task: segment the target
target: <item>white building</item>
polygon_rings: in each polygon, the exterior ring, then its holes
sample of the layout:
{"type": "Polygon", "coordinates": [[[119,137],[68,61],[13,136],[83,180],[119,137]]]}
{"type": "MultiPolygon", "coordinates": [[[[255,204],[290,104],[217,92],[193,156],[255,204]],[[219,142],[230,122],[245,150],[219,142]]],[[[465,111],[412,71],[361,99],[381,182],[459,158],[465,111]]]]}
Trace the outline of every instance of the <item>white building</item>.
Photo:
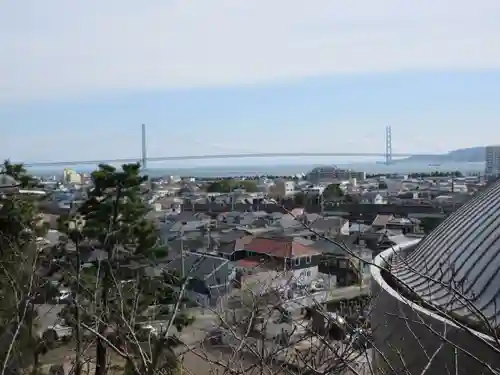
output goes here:
{"type": "Polygon", "coordinates": [[[486,146],[486,153],[485,158],[486,162],[485,167],[485,174],[486,178],[491,178],[500,177],[500,145],[494,146],[486,146]]]}
{"type": "Polygon", "coordinates": [[[73,184],[81,184],[82,182],[82,175],[78,173],[71,169],[67,168],[63,170],[63,179],[64,183],[73,184]]]}
{"type": "Polygon", "coordinates": [[[280,179],[275,181],[275,185],[271,188],[273,195],[280,197],[286,197],[294,195],[296,190],[295,188],[297,184],[293,181],[292,181],[280,179]]]}

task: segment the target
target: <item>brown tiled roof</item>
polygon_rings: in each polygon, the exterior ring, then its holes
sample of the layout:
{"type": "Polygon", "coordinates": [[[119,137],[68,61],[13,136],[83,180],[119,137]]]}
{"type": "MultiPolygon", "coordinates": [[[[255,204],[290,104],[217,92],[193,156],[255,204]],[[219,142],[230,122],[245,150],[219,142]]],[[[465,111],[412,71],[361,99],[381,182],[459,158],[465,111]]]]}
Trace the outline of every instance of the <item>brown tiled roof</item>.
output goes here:
{"type": "Polygon", "coordinates": [[[291,258],[314,255],[318,254],[318,252],[308,246],[296,242],[291,239],[278,239],[258,238],[254,238],[252,241],[245,245],[245,250],[281,258],[291,258]]]}

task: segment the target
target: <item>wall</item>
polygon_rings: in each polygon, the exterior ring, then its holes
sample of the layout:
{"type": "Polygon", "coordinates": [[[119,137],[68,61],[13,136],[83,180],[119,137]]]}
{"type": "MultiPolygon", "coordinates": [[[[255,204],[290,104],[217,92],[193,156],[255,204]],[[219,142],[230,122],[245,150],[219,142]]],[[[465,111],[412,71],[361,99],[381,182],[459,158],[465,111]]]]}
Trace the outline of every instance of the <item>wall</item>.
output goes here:
{"type": "Polygon", "coordinates": [[[318,278],[318,266],[312,266],[312,267],[297,269],[289,271],[280,271],[268,270],[242,276],[241,281],[241,288],[244,289],[251,290],[255,293],[262,293],[267,291],[270,289],[281,289],[286,287],[286,286],[299,280],[304,284],[310,284],[313,280],[318,278]]]}
{"type": "MultiPolygon", "coordinates": [[[[488,363],[494,368],[500,368],[500,356],[497,351],[493,350],[483,341],[485,337],[471,331],[467,331],[421,307],[405,299],[393,289],[389,287],[381,276],[379,267],[372,266],[372,295],[376,296],[376,302],[372,303],[371,322],[375,348],[373,362],[376,374],[401,374],[408,373],[415,374],[438,375],[450,373],[458,375],[485,374],[491,374],[479,361],[488,363]],[[477,357],[478,361],[465,352],[477,357]],[[427,360],[435,354],[432,361],[427,360]],[[440,334],[447,339],[442,340],[440,334]]],[[[376,260],[377,264],[382,265],[381,259],[389,257],[392,250],[388,250],[380,255],[376,260]]]]}
{"type": "MultiPolygon", "coordinates": [[[[344,212],[354,216],[364,215],[391,214],[401,215],[416,214],[441,214],[440,210],[432,206],[418,205],[364,204],[340,204],[333,206],[325,206],[324,211],[344,212]]],[[[275,212],[279,212],[286,213],[286,210],[290,210],[300,207],[291,202],[286,202],[284,206],[273,204],[250,205],[239,203],[234,205],[234,211],[241,211],[262,210],[270,213],[275,212]]],[[[219,213],[231,211],[231,205],[223,205],[212,204],[209,209],[209,204],[195,204],[195,212],[208,212],[219,213]]],[[[321,207],[317,205],[307,205],[306,210],[309,213],[321,213],[321,207]]],[[[460,205],[449,207],[443,207],[445,213],[453,212],[460,205]]],[[[187,204],[183,206],[183,211],[192,211],[192,205],[187,204]]]]}
{"type": "Polygon", "coordinates": [[[350,233],[350,224],[349,220],[347,220],[340,229],[340,234],[348,236],[350,233]]]}
{"type": "Polygon", "coordinates": [[[241,289],[250,290],[254,293],[259,294],[267,292],[270,289],[278,289],[282,288],[287,285],[288,281],[293,275],[289,275],[284,271],[279,271],[270,270],[268,271],[263,271],[252,273],[254,274],[243,275],[241,279],[241,289]]]}
{"type": "MultiPolygon", "coordinates": [[[[318,266],[312,266],[303,268],[299,269],[296,269],[292,271],[293,275],[293,279],[299,281],[303,284],[309,285],[307,284],[309,284],[318,277],[318,266]]],[[[301,259],[302,262],[305,259],[301,259]]]]}
{"type": "Polygon", "coordinates": [[[210,300],[208,296],[204,294],[198,293],[194,291],[190,290],[185,290],[184,295],[187,299],[197,304],[198,306],[203,307],[209,307],[210,305],[210,300]]]}

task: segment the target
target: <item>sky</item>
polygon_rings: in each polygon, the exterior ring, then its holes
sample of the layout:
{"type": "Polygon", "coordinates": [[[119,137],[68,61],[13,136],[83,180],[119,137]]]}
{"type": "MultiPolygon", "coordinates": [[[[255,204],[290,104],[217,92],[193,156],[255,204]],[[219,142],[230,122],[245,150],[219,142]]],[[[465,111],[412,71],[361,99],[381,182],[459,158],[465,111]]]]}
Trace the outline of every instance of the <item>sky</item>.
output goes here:
{"type": "MultiPolygon", "coordinates": [[[[235,1],[231,0],[151,0],[140,2],[131,0],[81,1],[45,0],[0,0],[0,126],[4,132],[0,157],[21,161],[86,160],[141,157],[140,124],[147,123],[148,155],[155,156],[271,152],[384,152],[385,125],[392,126],[393,152],[410,153],[444,152],[458,148],[500,143],[500,22],[500,2],[496,0],[422,0],[415,2],[396,0],[314,0],[235,1]]],[[[265,163],[279,163],[278,159],[267,159],[265,163]]]]}

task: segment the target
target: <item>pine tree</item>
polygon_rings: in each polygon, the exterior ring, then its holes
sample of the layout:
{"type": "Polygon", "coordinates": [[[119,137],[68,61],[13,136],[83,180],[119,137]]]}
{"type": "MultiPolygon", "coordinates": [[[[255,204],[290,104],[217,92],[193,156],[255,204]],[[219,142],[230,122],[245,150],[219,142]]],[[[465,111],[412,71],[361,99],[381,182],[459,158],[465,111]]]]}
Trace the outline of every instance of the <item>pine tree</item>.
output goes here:
{"type": "MultiPolygon", "coordinates": [[[[65,281],[73,289],[74,303],[65,312],[66,320],[74,325],[78,339],[82,340],[82,330],[96,337],[96,375],[104,375],[109,365],[107,352],[110,348],[127,360],[127,370],[137,374],[151,374],[171,372],[177,367],[173,347],[175,340],[163,333],[144,337],[138,322],[154,305],[162,304],[159,309],[163,314],[173,314],[172,306],[179,297],[178,292],[185,281],[177,276],[154,268],[167,253],[161,242],[158,230],[155,225],[147,216],[149,209],[141,194],[141,185],[146,183],[147,177],[141,175],[140,164],[126,164],[120,170],[108,165],[101,165],[92,175],[93,186],[88,193],[88,198],[78,210],[78,216],[70,218],[63,226],[74,246],[74,252],[65,247],[66,259],[71,259],[66,266],[65,281]],[[85,247],[89,246],[98,250],[100,257],[94,260],[91,267],[82,267],[85,247]],[[145,340],[153,346],[153,350],[144,351],[145,340]]],[[[193,320],[179,312],[172,321],[179,330],[193,320]]]]}
{"type": "Polygon", "coordinates": [[[14,164],[9,161],[11,160],[5,160],[2,165],[0,169],[0,173],[6,174],[18,181],[21,188],[28,188],[36,185],[36,181],[27,171],[24,164],[20,163],[14,164]]]}
{"type": "MultiPolygon", "coordinates": [[[[0,197],[0,347],[0,357],[1,371],[8,373],[14,373],[31,365],[37,366],[39,356],[42,352],[43,346],[37,335],[35,302],[44,292],[47,288],[47,280],[43,277],[42,266],[47,259],[46,255],[41,250],[36,241],[36,237],[43,236],[47,229],[42,224],[34,201],[19,195],[9,195],[0,197]]],[[[5,161],[3,165],[2,172],[15,179],[32,180],[22,164],[15,164],[5,161]]]]}

